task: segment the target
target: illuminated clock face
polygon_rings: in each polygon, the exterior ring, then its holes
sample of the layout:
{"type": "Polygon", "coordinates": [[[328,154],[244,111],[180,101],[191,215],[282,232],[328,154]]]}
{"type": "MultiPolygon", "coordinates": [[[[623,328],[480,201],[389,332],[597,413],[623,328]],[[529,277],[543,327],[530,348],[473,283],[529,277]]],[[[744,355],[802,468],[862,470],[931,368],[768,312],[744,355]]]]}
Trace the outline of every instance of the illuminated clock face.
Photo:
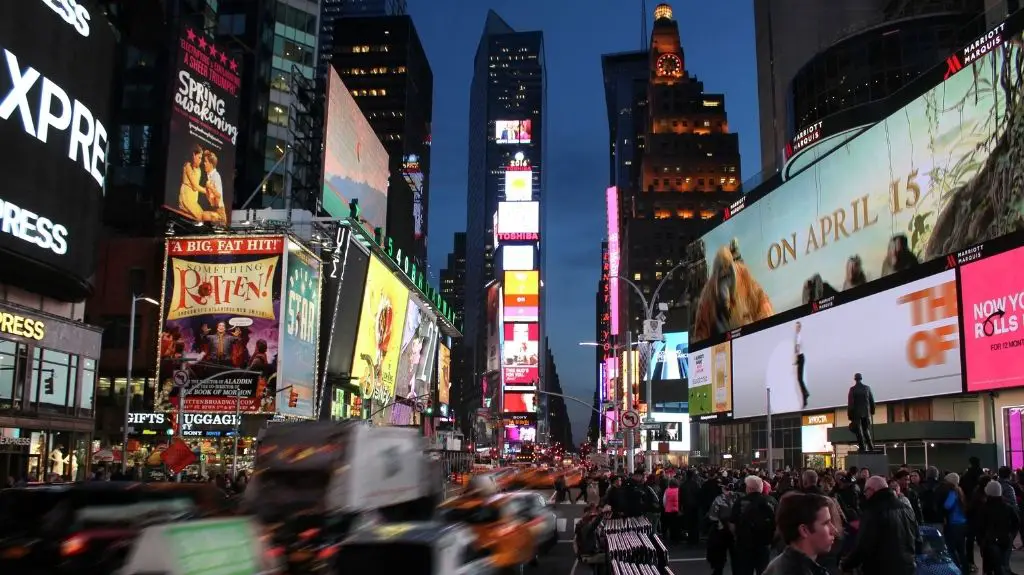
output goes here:
{"type": "Polygon", "coordinates": [[[674,54],[665,54],[658,58],[656,66],[658,74],[662,76],[679,76],[682,71],[682,63],[679,57],[674,54]]]}

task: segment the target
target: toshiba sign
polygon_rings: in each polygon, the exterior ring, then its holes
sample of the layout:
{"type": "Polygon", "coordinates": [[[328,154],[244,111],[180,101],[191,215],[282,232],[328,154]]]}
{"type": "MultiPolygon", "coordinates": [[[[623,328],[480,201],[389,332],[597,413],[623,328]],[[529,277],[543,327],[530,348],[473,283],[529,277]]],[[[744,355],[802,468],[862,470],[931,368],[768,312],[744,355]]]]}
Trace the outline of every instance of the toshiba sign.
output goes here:
{"type": "MultiPolygon", "coordinates": [[[[73,302],[89,292],[88,278],[93,275],[95,246],[107,173],[115,38],[107,21],[91,0],[23,0],[0,20],[0,139],[5,145],[0,158],[0,170],[5,174],[0,183],[0,281],[73,302]]],[[[142,133],[130,136],[133,141],[146,138],[142,133]]]]}

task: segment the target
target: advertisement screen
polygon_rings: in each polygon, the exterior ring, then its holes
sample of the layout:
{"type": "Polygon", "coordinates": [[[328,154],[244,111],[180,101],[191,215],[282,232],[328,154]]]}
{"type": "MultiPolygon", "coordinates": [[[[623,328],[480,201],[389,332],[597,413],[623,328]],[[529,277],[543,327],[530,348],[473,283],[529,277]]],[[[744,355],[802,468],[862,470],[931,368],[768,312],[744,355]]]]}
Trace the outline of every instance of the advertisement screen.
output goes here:
{"type": "Polygon", "coordinates": [[[500,315],[501,285],[496,282],[487,288],[487,322],[486,326],[487,338],[486,370],[490,372],[499,370],[501,363],[501,320],[500,315]]]}
{"type": "Polygon", "coordinates": [[[278,412],[283,415],[312,418],[315,414],[314,405],[316,384],[318,339],[320,330],[321,262],[316,256],[292,240],[288,240],[287,275],[285,286],[284,327],[282,335],[281,364],[278,389],[293,387],[278,400],[278,412]],[[295,407],[290,407],[287,400],[292,391],[299,393],[295,407]]]}
{"type": "Polygon", "coordinates": [[[505,428],[505,439],[509,442],[536,442],[536,426],[525,426],[507,425],[505,428]]]}
{"type": "Polygon", "coordinates": [[[344,258],[335,265],[333,261],[328,261],[325,266],[326,281],[324,291],[325,325],[333,325],[333,332],[330,336],[330,346],[326,361],[327,373],[331,375],[351,374],[354,348],[357,331],[351,327],[358,325],[370,256],[358,242],[350,236],[344,258]]]}
{"type": "Polygon", "coordinates": [[[608,303],[610,315],[609,321],[612,335],[618,335],[619,293],[620,253],[618,193],[617,187],[608,187],[606,191],[606,216],[608,243],[607,241],[608,261],[608,276],[610,299],[608,303]]]}
{"type": "Polygon", "coordinates": [[[498,232],[499,238],[508,235],[539,234],[539,202],[527,201],[520,202],[498,202],[498,232]]]}
{"type": "MultiPolygon", "coordinates": [[[[654,412],[652,416],[656,422],[664,424],[662,433],[642,431],[642,434],[654,433],[652,445],[656,447],[658,441],[665,441],[669,443],[669,450],[673,452],[690,450],[690,415],[682,413],[674,413],[654,412]]],[[[646,445],[646,437],[643,444],[646,445]]]]}
{"type": "Polygon", "coordinates": [[[534,322],[539,320],[539,271],[516,271],[504,273],[503,321],[510,322],[534,322]]]}
{"type": "Polygon", "coordinates": [[[5,5],[0,22],[0,107],[0,139],[4,144],[0,164],[4,177],[0,195],[2,226],[0,230],[0,269],[7,271],[0,279],[17,280],[22,287],[29,283],[40,292],[77,302],[87,294],[95,262],[94,252],[100,220],[109,152],[117,153],[120,137],[113,130],[110,101],[115,67],[115,37],[102,11],[91,1],[78,2],[78,20],[66,19],[55,3],[35,0],[5,5]]]}
{"type": "Polygon", "coordinates": [[[174,91],[171,108],[164,201],[165,207],[195,221],[224,224],[229,221],[234,189],[235,148],[238,131],[240,84],[240,63],[212,41],[201,29],[184,23],[179,33],[179,46],[173,83],[174,91]]]}
{"type": "Polygon", "coordinates": [[[515,170],[507,169],[504,176],[505,186],[505,200],[509,202],[528,202],[533,200],[533,190],[532,179],[533,173],[531,169],[519,170],[515,170]]]}
{"type": "MultiPolygon", "coordinates": [[[[410,296],[405,317],[395,391],[395,399],[410,398],[425,400],[429,398],[430,387],[436,353],[439,332],[436,322],[436,317],[414,297],[410,296]]],[[[393,405],[389,422],[392,425],[414,425],[414,409],[412,405],[393,405]]]]}
{"type": "Polygon", "coordinates": [[[501,247],[502,251],[502,267],[504,271],[529,271],[535,269],[535,247],[532,245],[507,245],[501,247]]]}
{"type": "Polygon", "coordinates": [[[1024,327],[1024,273],[1024,247],[963,265],[960,269],[960,276],[964,319],[966,375],[967,392],[978,392],[1024,385],[1024,348],[1022,334],[1024,327]]]}
{"type": "Polygon", "coordinates": [[[768,195],[752,203],[702,237],[691,249],[699,250],[705,278],[719,278],[687,296],[695,313],[691,335],[691,346],[709,337],[888,275],[1019,229],[1021,218],[1003,216],[1003,207],[1021,203],[1023,191],[1017,186],[1024,164],[1010,159],[1020,145],[1015,127],[1019,109],[994,86],[1018,86],[1022,43],[1007,41],[885,119],[868,129],[768,195]]]}
{"type": "Polygon", "coordinates": [[[442,404],[450,404],[450,393],[451,379],[450,375],[451,351],[446,345],[439,343],[438,348],[438,401],[442,404]]]}
{"type": "Polygon", "coordinates": [[[664,341],[653,342],[649,370],[649,376],[652,381],[656,381],[665,379],[680,380],[688,379],[688,332],[683,332],[664,333],[664,341]]]}
{"type": "Polygon", "coordinates": [[[347,218],[351,216],[350,205],[351,200],[358,200],[360,220],[365,222],[370,229],[379,227],[386,232],[386,219],[389,166],[388,154],[340,77],[333,67],[329,67],[324,137],[323,208],[333,218],[347,218]]]}
{"type": "Polygon", "coordinates": [[[537,399],[535,393],[503,393],[503,411],[506,413],[537,413],[537,399]]]}
{"type": "Polygon", "coordinates": [[[689,414],[701,420],[713,419],[717,416],[731,417],[733,412],[734,378],[732,357],[733,351],[728,341],[689,354],[689,362],[690,376],[688,381],[689,389],[689,414]]]}
{"type": "Polygon", "coordinates": [[[802,416],[801,439],[802,453],[833,453],[833,448],[828,439],[828,430],[834,426],[834,412],[820,414],[806,415],[802,416]]]}
{"type": "Polygon", "coordinates": [[[531,143],[532,137],[532,120],[526,119],[524,120],[499,120],[495,122],[495,141],[499,144],[527,144],[531,143]]]}
{"type": "Polygon", "coordinates": [[[403,329],[409,298],[409,291],[393,273],[375,256],[371,255],[361,311],[351,376],[358,379],[364,401],[372,400],[370,407],[374,423],[383,424],[388,423],[389,409],[381,409],[394,400],[403,329]]]}
{"type": "MultiPolygon", "coordinates": [[[[178,404],[182,385],[186,387],[186,412],[235,412],[237,395],[240,399],[237,407],[243,412],[275,412],[281,316],[282,271],[286,240],[284,236],[227,237],[193,237],[167,240],[161,313],[162,325],[158,348],[159,366],[156,411],[170,411],[178,404]]],[[[312,402],[310,395],[304,398],[308,410],[312,402]]]]}
{"type": "Polygon", "coordinates": [[[771,386],[773,414],[846,407],[848,391],[856,373],[861,373],[865,384],[870,386],[877,403],[961,392],[959,325],[955,271],[944,272],[732,340],[734,356],[739,360],[733,363],[735,415],[738,419],[766,414],[765,388],[771,386]]]}
{"type": "Polygon", "coordinates": [[[539,381],[539,346],[540,326],[536,323],[504,323],[503,362],[503,376],[505,385],[521,385],[536,386],[539,381]]]}

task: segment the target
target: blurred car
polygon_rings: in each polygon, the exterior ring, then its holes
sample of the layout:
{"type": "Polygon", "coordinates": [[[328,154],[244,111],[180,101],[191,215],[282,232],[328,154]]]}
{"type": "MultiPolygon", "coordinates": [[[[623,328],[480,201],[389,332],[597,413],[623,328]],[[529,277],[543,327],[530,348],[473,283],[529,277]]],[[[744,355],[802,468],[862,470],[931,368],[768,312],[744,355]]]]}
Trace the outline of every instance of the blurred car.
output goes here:
{"type": "Polygon", "coordinates": [[[442,504],[439,509],[440,521],[449,524],[466,524],[473,530],[475,537],[475,549],[493,558],[495,564],[499,569],[517,571],[536,560],[540,547],[538,535],[546,529],[546,519],[534,511],[532,504],[516,493],[504,493],[487,497],[468,496],[450,499],[442,504]]]}
{"type": "Polygon", "coordinates": [[[479,551],[475,545],[476,537],[471,528],[463,525],[449,525],[433,522],[418,522],[381,525],[355,532],[341,544],[333,560],[333,572],[370,573],[399,573],[417,575],[490,575],[498,572],[494,559],[479,551]]]}
{"type": "Polygon", "coordinates": [[[530,526],[540,553],[548,553],[558,542],[557,516],[552,506],[542,494],[532,491],[519,491],[508,494],[510,498],[518,501],[523,507],[523,516],[528,516],[534,518],[530,526]]]}
{"type": "Polygon", "coordinates": [[[540,468],[528,476],[525,482],[525,487],[532,489],[554,489],[555,480],[560,474],[559,470],[551,468],[540,468]]]}

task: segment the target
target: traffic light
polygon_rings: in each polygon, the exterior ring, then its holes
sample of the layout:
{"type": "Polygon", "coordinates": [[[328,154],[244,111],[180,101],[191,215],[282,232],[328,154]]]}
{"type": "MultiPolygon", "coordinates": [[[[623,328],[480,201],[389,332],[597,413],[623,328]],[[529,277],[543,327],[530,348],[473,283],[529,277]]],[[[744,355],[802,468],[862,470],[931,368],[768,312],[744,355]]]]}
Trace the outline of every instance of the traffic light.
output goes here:
{"type": "Polygon", "coordinates": [[[289,397],[288,405],[291,409],[296,407],[299,396],[298,392],[294,390],[290,390],[289,397]]]}
{"type": "Polygon", "coordinates": [[[44,381],[44,390],[46,395],[52,395],[55,393],[54,388],[54,383],[53,376],[48,376],[44,381]]]}
{"type": "Polygon", "coordinates": [[[433,411],[433,407],[432,400],[427,399],[429,400],[426,401],[424,412],[428,415],[432,415],[433,411]]]}

